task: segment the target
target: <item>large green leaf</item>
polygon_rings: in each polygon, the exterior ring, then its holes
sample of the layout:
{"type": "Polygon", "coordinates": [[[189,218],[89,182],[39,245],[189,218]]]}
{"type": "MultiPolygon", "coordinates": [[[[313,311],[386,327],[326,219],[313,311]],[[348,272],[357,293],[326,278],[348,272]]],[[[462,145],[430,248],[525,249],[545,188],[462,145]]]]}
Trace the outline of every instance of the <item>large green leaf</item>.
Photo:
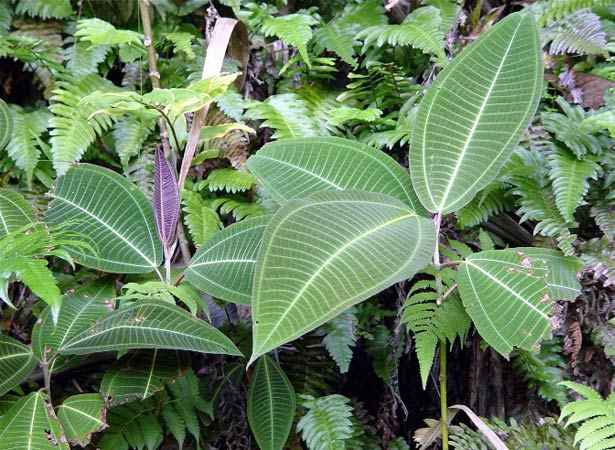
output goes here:
{"type": "Polygon", "coordinates": [[[57,323],[54,325],[50,306],[44,310],[39,321],[34,325],[32,333],[32,351],[41,361],[48,362],[48,370],[52,373],[58,373],[72,365],[75,361],[81,359],[76,357],[57,354],[58,349],[64,346],[67,341],[97,321],[113,307],[114,288],[112,284],[101,282],[94,282],[63,296],[57,323]]]}
{"type": "Polygon", "coordinates": [[[125,356],[114,364],[104,375],[101,384],[100,390],[110,407],[138,399],[144,399],[163,389],[165,384],[178,379],[189,367],[190,359],[187,352],[169,351],[155,349],[151,350],[141,350],[125,356]]]}
{"type": "Polygon", "coordinates": [[[316,192],[324,190],[360,190],[381,193],[394,197],[411,206],[414,211],[420,214],[426,213],[413,190],[410,176],[397,162],[384,153],[359,142],[333,137],[287,139],[268,144],[248,160],[247,164],[249,168],[264,184],[276,201],[282,204],[291,198],[304,198],[316,192]]]}
{"type": "Polygon", "coordinates": [[[86,354],[105,351],[135,349],[165,349],[188,350],[206,353],[228,354],[241,356],[240,352],[224,334],[202,320],[194,317],[178,306],[155,300],[138,300],[102,317],[98,322],[63,344],[58,350],[63,354],[86,354]]]}
{"type": "Polygon", "coordinates": [[[248,420],[259,447],[262,450],[282,450],[287,439],[295,416],[296,405],[295,392],[285,373],[269,356],[265,355],[258,360],[251,380],[247,403],[248,420]]]}
{"type": "Polygon", "coordinates": [[[0,98],[0,150],[3,150],[11,139],[13,126],[12,114],[7,104],[0,98]]]}
{"type": "Polygon", "coordinates": [[[447,213],[458,210],[465,205],[482,189],[492,181],[511,152],[534,113],[540,97],[542,78],[541,47],[536,26],[530,14],[517,13],[508,16],[467,48],[441,72],[427,92],[419,107],[413,131],[410,152],[410,164],[413,184],[419,198],[428,211],[447,213]]]}
{"type": "Polygon", "coordinates": [[[435,231],[431,221],[420,217],[400,200],[381,194],[358,191],[323,191],[306,198],[290,200],[273,216],[266,229],[258,256],[254,282],[253,305],[253,353],[251,361],[275,347],[298,337],[324,323],[344,310],[395,283],[408,278],[428,264],[435,244],[435,231]]]}
{"type": "Polygon", "coordinates": [[[160,265],[162,258],[161,244],[158,239],[151,202],[138,188],[123,177],[105,168],[87,164],[82,164],[69,169],[64,176],[58,178],[55,188],[48,193],[52,199],[47,216],[48,223],[56,224],[66,221],[71,221],[67,229],[90,236],[97,247],[98,255],[92,255],[73,248],[71,254],[79,263],[88,267],[115,273],[140,273],[151,272],[160,265]]]}
{"type": "Polygon", "coordinates": [[[27,396],[23,397],[13,404],[0,421],[0,450],[69,450],[69,446],[63,438],[57,419],[50,415],[50,401],[47,394],[40,392],[33,392],[27,396]]]}
{"type": "Polygon", "coordinates": [[[185,273],[186,280],[199,289],[213,296],[235,303],[249,305],[252,297],[253,277],[257,254],[265,228],[271,216],[258,216],[232,225],[212,236],[203,246],[198,249],[185,273]]]}
{"type": "Polygon", "coordinates": [[[29,348],[14,339],[0,335],[0,396],[17,386],[25,377],[29,375],[36,366],[36,359],[29,348]]]}
{"type": "Polygon", "coordinates": [[[459,267],[457,283],[462,300],[467,312],[472,319],[478,331],[488,344],[501,354],[507,356],[514,347],[531,350],[536,348],[541,340],[550,334],[551,328],[549,317],[553,304],[547,290],[547,265],[540,260],[532,258],[524,252],[513,250],[489,250],[470,255],[459,267]]]}
{"type": "Polygon", "coordinates": [[[19,229],[30,223],[34,220],[34,210],[23,197],[22,195],[15,191],[7,189],[0,189],[0,240],[11,232],[19,229]]]}
{"type": "Polygon", "coordinates": [[[80,394],[66,398],[62,404],[58,407],[57,414],[65,434],[66,438],[70,443],[84,447],[90,442],[92,433],[100,430],[106,426],[105,418],[106,408],[105,403],[99,394],[80,394]]]}

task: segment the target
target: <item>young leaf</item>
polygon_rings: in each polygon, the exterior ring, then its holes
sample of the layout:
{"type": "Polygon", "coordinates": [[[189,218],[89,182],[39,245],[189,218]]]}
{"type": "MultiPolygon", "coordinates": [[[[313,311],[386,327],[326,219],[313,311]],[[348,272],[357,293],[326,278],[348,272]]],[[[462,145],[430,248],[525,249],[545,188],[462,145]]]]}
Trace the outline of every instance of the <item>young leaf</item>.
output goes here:
{"type": "Polygon", "coordinates": [[[106,407],[104,402],[99,394],[79,394],[66,398],[62,404],[58,407],[57,414],[65,434],[66,438],[70,443],[84,447],[90,442],[92,433],[99,431],[107,426],[105,420],[106,407]]]}
{"type": "Polygon", "coordinates": [[[105,351],[137,349],[167,349],[186,350],[209,353],[236,355],[241,356],[240,352],[230,340],[218,330],[200,319],[194,317],[180,307],[159,301],[151,300],[141,300],[125,306],[104,316],[96,323],[86,330],[64,343],[58,350],[63,354],[86,354],[105,351]]]}
{"type": "Polygon", "coordinates": [[[213,296],[235,303],[249,305],[252,298],[253,277],[257,254],[265,228],[271,217],[267,216],[258,216],[232,225],[214,235],[203,246],[198,249],[185,273],[186,280],[199,289],[213,296]]]}
{"type": "Polygon", "coordinates": [[[25,377],[29,375],[36,366],[36,359],[29,348],[14,339],[0,334],[0,396],[17,386],[25,377]]]}
{"type": "Polygon", "coordinates": [[[160,243],[156,236],[154,215],[151,204],[145,196],[138,188],[123,177],[105,168],[87,164],[83,164],[69,169],[64,176],[58,178],[56,185],[48,194],[52,199],[47,216],[48,223],[56,224],[71,220],[66,229],[89,235],[97,246],[98,255],[89,254],[82,250],[71,248],[70,253],[79,263],[89,267],[114,273],[140,273],[151,272],[161,264],[162,255],[160,243]]]}
{"type": "Polygon", "coordinates": [[[51,407],[48,395],[39,391],[21,398],[13,404],[0,421],[0,450],[22,450],[26,449],[39,450],[69,450],[69,445],[62,440],[62,435],[59,424],[51,407]]]}
{"type": "Polygon", "coordinates": [[[33,221],[34,217],[34,210],[23,197],[19,192],[7,189],[0,189],[0,239],[4,238],[8,234],[25,226],[33,221]]]}
{"type": "Polygon", "coordinates": [[[280,367],[269,356],[264,355],[259,360],[255,367],[253,376],[251,380],[247,403],[248,420],[253,433],[261,450],[282,450],[287,439],[294,419],[296,407],[295,392],[287,377],[280,367]]]}
{"type": "Polygon", "coordinates": [[[542,78],[541,48],[536,26],[530,14],[516,13],[508,16],[467,48],[441,72],[427,92],[419,107],[413,130],[410,152],[410,164],[413,183],[420,200],[429,211],[445,213],[456,211],[466,204],[496,176],[534,114],[540,97],[542,78]]]}
{"type": "Polygon", "coordinates": [[[533,259],[521,251],[512,250],[494,250],[481,252],[471,255],[460,265],[458,273],[458,288],[464,305],[468,314],[472,319],[478,331],[488,344],[506,358],[514,347],[531,350],[536,348],[541,340],[549,335],[551,330],[549,315],[553,302],[547,291],[547,266],[539,260],[533,259]]]}
{"type": "Polygon", "coordinates": [[[138,399],[144,399],[163,389],[165,385],[178,379],[189,367],[190,359],[187,352],[154,350],[140,350],[125,356],[114,364],[111,368],[106,371],[101,383],[100,391],[109,406],[114,406],[138,399]]]}
{"type": "Polygon", "coordinates": [[[263,183],[277,202],[282,203],[293,198],[303,198],[322,190],[361,190],[385,194],[396,198],[411,206],[413,210],[419,214],[426,213],[413,190],[410,176],[397,162],[383,152],[355,141],[332,137],[319,138],[288,139],[268,144],[247,161],[248,167],[263,183]]]}
{"type": "Polygon", "coordinates": [[[155,154],[154,179],[154,193],[153,198],[154,210],[158,235],[162,243],[169,246],[173,241],[175,234],[179,217],[180,203],[179,191],[177,181],[174,174],[173,168],[160,149],[156,147],[155,154]]]}
{"type": "Polygon", "coordinates": [[[349,307],[395,283],[408,278],[427,265],[433,251],[435,233],[431,221],[419,217],[406,205],[397,199],[385,195],[361,191],[323,191],[304,199],[291,199],[273,216],[265,231],[257,259],[252,303],[253,307],[253,353],[251,361],[277,346],[292,340],[317,327],[349,307]]]}

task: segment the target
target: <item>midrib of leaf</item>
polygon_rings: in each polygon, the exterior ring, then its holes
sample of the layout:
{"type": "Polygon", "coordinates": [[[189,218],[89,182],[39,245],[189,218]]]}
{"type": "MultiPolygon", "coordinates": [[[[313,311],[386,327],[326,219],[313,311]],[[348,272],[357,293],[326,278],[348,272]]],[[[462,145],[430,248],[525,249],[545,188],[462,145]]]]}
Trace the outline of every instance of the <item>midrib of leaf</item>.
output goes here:
{"type": "MultiPolygon", "coordinates": [[[[26,215],[22,208],[9,198],[5,196],[2,198],[6,201],[7,201],[17,208],[18,210],[26,215]]],[[[3,215],[1,211],[0,214],[0,219],[2,222],[3,227],[5,228],[6,234],[10,234],[10,231],[6,222],[4,218],[4,213],[3,215]]]]}
{"type": "MultiPolygon", "coordinates": [[[[505,62],[514,41],[516,35],[522,23],[521,19],[516,27],[514,32],[509,42],[505,52],[502,58],[485,97],[468,135],[458,159],[455,167],[451,175],[438,209],[440,211],[444,210],[446,202],[453,184],[457,176],[459,169],[471,142],[477,127],[480,121],[493,90],[498,80],[499,75],[505,62]]],[[[425,138],[423,141],[423,161],[425,162],[425,138]]],[[[429,117],[429,112],[425,121],[427,124],[429,117]]],[[[463,195],[469,191],[471,189],[467,189],[463,195]]],[[[461,67],[463,60],[459,64],[461,67]]],[[[425,128],[424,134],[426,132],[427,126],[425,128]]],[[[475,185],[474,183],[471,187],[475,185]]]]}
{"type": "MultiPolygon", "coordinates": [[[[156,267],[158,266],[145,255],[136,247],[122,235],[118,232],[110,225],[105,222],[93,214],[76,203],[72,202],[67,199],[54,194],[52,196],[69,204],[73,206],[82,211],[88,215],[108,229],[119,238],[124,242],[138,254],[146,261],[151,265],[145,267],[156,267]]],[[[122,261],[122,264],[134,266],[139,267],[143,267],[145,266],[134,264],[128,264],[122,261]]],[[[104,258],[97,257],[97,259],[103,260],[104,258]]]]}
{"type": "Polygon", "coordinates": [[[339,190],[343,190],[343,187],[336,184],[325,178],[324,178],[316,173],[290,163],[279,159],[275,159],[264,155],[259,155],[259,159],[260,158],[268,160],[291,167],[314,177],[322,181],[339,190]]]}
{"type": "Polygon", "coordinates": [[[273,412],[273,397],[271,385],[271,381],[269,375],[268,365],[269,363],[265,357],[265,373],[267,384],[266,383],[267,389],[268,398],[269,406],[269,410],[271,413],[271,422],[272,426],[270,428],[270,442],[273,443],[274,441],[274,429],[273,424],[275,418],[273,412]]]}
{"type": "MultiPolygon", "coordinates": [[[[548,315],[543,312],[537,308],[516,292],[507,285],[503,283],[496,277],[495,277],[488,272],[484,270],[479,266],[475,265],[471,260],[466,260],[465,263],[471,266],[475,269],[479,271],[484,275],[492,280],[502,288],[512,294],[533,310],[541,315],[544,319],[549,319],[548,315]]],[[[481,258],[481,261],[493,262],[498,264],[502,264],[502,261],[489,259],[481,258]]]]}
{"type": "Polygon", "coordinates": [[[0,357],[0,361],[6,360],[17,357],[21,357],[25,355],[33,356],[32,355],[30,352],[24,352],[22,353],[6,355],[2,357],[0,357]]]}
{"type": "MultiPolygon", "coordinates": [[[[96,417],[90,415],[81,410],[79,410],[70,406],[63,404],[58,407],[61,408],[68,409],[77,413],[92,420],[96,422],[100,425],[105,425],[105,423],[96,417]]],[[[75,431],[75,434],[78,434],[75,429],[73,426],[73,431],[75,431]]],[[[62,425],[66,426],[66,423],[62,425]]]]}
{"type": "Polygon", "coordinates": [[[256,260],[252,259],[228,259],[224,260],[206,261],[204,262],[191,265],[191,267],[197,267],[211,265],[227,263],[244,263],[242,262],[251,263],[256,263],[256,260]]]}
{"type": "Polygon", "coordinates": [[[153,375],[156,361],[158,352],[158,349],[154,349],[154,353],[150,367],[149,373],[148,374],[147,383],[144,390],[144,394],[143,398],[145,398],[148,396],[149,388],[153,375]]]}
{"type": "MultiPolygon", "coordinates": [[[[30,420],[30,428],[28,438],[28,450],[30,450],[32,447],[33,434],[34,420],[36,413],[38,402],[38,400],[39,394],[34,395],[35,401],[32,416],[30,420]]],[[[18,414],[17,417],[19,416],[18,414]]]]}

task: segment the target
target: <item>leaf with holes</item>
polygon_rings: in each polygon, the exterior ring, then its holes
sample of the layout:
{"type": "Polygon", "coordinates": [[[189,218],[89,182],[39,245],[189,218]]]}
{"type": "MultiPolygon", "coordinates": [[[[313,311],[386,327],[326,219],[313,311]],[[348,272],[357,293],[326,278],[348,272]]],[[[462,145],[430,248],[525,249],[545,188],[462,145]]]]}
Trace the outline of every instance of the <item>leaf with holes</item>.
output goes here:
{"type": "Polygon", "coordinates": [[[16,340],[4,335],[0,335],[0,396],[17,386],[29,375],[36,366],[36,359],[29,348],[16,340]]]}
{"type": "Polygon", "coordinates": [[[19,192],[7,189],[0,189],[0,240],[11,232],[15,231],[31,223],[34,219],[34,210],[23,197],[19,192]]]}
{"type": "Polygon", "coordinates": [[[22,450],[26,449],[39,450],[69,450],[69,445],[63,441],[63,436],[59,424],[51,406],[48,395],[39,391],[30,394],[17,400],[0,420],[0,450],[22,450]]]}
{"type": "Polygon", "coordinates": [[[411,206],[414,211],[424,215],[424,209],[414,193],[410,176],[397,162],[383,152],[358,142],[334,137],[321,138],[287,139],[267,144],[247,161],[248,168],[260,179],[276,201],[282,204],[291,198],[304,198],[316,192],[324,190],[361,190],[385,194],[396,198],[411,206]]]}
{"type": "Polygon", "coordinates": [[[459,266],[458,277],[458,289],[467,312],[472,319],[478,331],[488,344],[506,358],[514,347],[530,350],[536,349],[542,339],[548,337],[551,331],[549,316],[553,303],[547,291],[547,280],[548,274],[547,265],[516,249],[508,250],[492,250],[472,254],[459,266]]]}
{"type": "Polygon", "coordinates": [[[180,203],[179,191],[177,181],[174,174],[173,168],[160,149],[156,147],[155,154],[154,177],[154,193],[153,198],[154,210],[158,235],[162,243],[169,246],[173,241],[179,217],[180,203]]]}
{"type": "Polygon", "coordinates": [[[259,356],[316,328],[346,309],[395,283],[408,278],[428,264],[435,244],[435,231],[431,221],[420,217],[400,200],[386,195],[360,191],[323,191],[304,199],[291,199],[272,217],[265,231],[257,259],[253,296],[253,351],[251,362],[259,356]]]}
{"type": "Polygon", "coordinates": [[[199,289],[211,295],[234,303],[250,305],[252,294],[253,277],[257,254],[265,228],[271,217],[267,216],[258,216],[232,225],[214,235],[203,246],[198,249],[185,273],[186,280],[199,289]]]}
{"type": "Polygon", "coordinates": [[[52,224],[58,224],[69,220],[68,230],[88,235],[97,246],[97,255],[88,254],[78,249],[71,248],[71,254],[77,262],[88,267],[114,273],[144,273],[153,271],[160,265],[162,257],[161,246],[156,234],[156,227],[151,203],[138,188],[123,177],[108,169],[88,164],[82,164],[69,169],[64,176],[58,178],[56,185],[49,194],[52,199],[46,220],[52,224]]]}
{"type": "Polygon", "coordinates": [[[144,399],[163,389],[165,385],[178,379],[189,367],[190,359],[187,352],[155,350],[141,350],[125,356],[114,364],[110,369],[106,371],[101,383],[100,391],[111,407],[138,399],[144,399]]]}
{"type": "Polygon", "coordinates": [[[127,305],[102,317],[98,322],[66,342],[59,349],[60,354],[75,354],[79,355],[105,351],[136,349],[167,349],[186,350],[207,353],[235,355],[241,356],[240,352],[224,334],[202,320],[194,317],[178,306],[155,300],[140,300],[127,305]]]}
{"type": "Polygon", "coordinates": [[[258,360],[250,384],[247,403],[248,420],[253,433],[261,450],[281,450],[286,442],[293,422],[296,408],[295,392],[285,373],[269,356],[265,355],[258,360]]]}
{"type": "Polygon", "coordinates": [[[105,403],[99,394],[79,394],[66,398],[62,404],[57,408],[57,414],[65,434],[66,438],[70,443],[84,447],[90,442],[92,433],[99,431],[107,426],[105,421],[106,411],[105,403]]]}
{"type": "Polygon", "coordinates": [[[540,97],[542,81],[541,47],[534,19],[530,14],[516,13],[507,17],[469,46],[440,73],[427,92],[419,107],[413,130],[410,151],[410,164],[413,184],[419,198],[428,211],[446,213],[459,210],[494,179],[535,112],[540,97]]]}

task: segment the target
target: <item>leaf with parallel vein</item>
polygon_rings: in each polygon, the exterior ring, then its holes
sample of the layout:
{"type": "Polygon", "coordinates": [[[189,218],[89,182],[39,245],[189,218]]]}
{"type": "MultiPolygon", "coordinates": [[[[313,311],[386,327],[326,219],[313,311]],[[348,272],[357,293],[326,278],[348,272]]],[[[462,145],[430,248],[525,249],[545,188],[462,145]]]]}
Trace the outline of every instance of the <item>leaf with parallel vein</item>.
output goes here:
{"type": "Polygon", "coordinates": [[[0,335],[0,396],[14,388],[29,375],[36,366],[36,359],[29,348],[16,340],[6,336],[0,335]]]}
{"type": "Polygon", "coordinates": [[[410,164],[413,184],[419,198],[428,211],[446,213],[458,210],[472,200],[474,196],[494,179],[535,112],[540,97],[542,81],[541,47],[536,26],[531,14],[515,13],[507,17],[469,46],[442,71],[428,90],[419,107],[413,130],[410,151],[410,164]]]}
{"type": "Polygon", "coordinates": [[[211,295],[233,303],[250,305],[252,294],[253,277],[257,254],[265,228],[271,216],[258,216],[232,225],[212,236],[203,246],[198,249],[185,273],[186,280],[199,289],[211,295]]]}
{"type": "Polygon", "coordinates": [[[248,160],[247,164],[250,171],[260,179],[276,201],[282,204],[291,198],[304,198],[316,192],[324,190],[360,190],[385,194],[398,199],[411,206],[414,211],[422,215],[427,214],[414,192],[409,174],[391,157],[380,151],[359,142],[333,137],[286,139],[268,144],[248,160]]]}
{"type": "Polygon", "coordinates": [[[11,232],[19,229],[30,223],[34,220],[34,210],[23,197],[19,192],[7,189],[0,189],[0,240],[11,232]]]}
{"type": "Polygon", "coordinates": [[[531,257],[519,249],[484,251],[470,255],[459,267],[457,280],[459,292],[467,312],[472,319],[478,331],[488,344],[501,354],[507,357],[514,347],[530,350],[535,349],[543,339],[549,336],[551,329],[549,317],[553,304],[547,289],[548,265],[539,259],[531,257]]]}
{"type": "Polygon", "coordinates": [[[87,164],[82,164],[69,169],[64,176],[57,179],[56,186],[48,193],[52,199],[46,220],[52,224],[70,221],[66,229],[88,235],[97,246],[97,255],[91,255],[80,249],[70,248],[71,254],[77,262],[88,267],[115,273],[144,273],[152,271],[160,265],[162,257],[161,245],[158,239],[152,206],[146,196],[134,185],[120,175],[105,168],[87,164]]]}
{"type": "Polygon", "coordinates": [[[202,320],[194,317],[178,306],[155,300],[138,300],[102,317],[98,322],[66,342],[59,349],[60,354],[73,354],[80,355],[98,352],[134,349],[170,349],[195,351],[205,353],[224,354],[241,356],[241,353],[227,337],[215,328],[202,320]]]}
{"type": "Polygon", "coordinates": [[[105,403],[99,394],[80,394],[67,397],[57,410],[57,414],[65,434],[66,438],[70,443],[84,447],[90,442],[92,433],[99,431],[107,426],[105,421],[106,409],[105,403]]]}
{"type": "Polygon", "coordinates": [[[346,309],[395,283],[408,278],[428,264],[435,244],[435,231],[431,221],[420,217],[405,204],[391,196],[361,191],[323,191],[304,199],[291,199],[273,216],[265,231],[257,259],[253,296],[253,351],[251,362],[259,356],[276,347],[300,336],[324,323],[346,309]]]}

